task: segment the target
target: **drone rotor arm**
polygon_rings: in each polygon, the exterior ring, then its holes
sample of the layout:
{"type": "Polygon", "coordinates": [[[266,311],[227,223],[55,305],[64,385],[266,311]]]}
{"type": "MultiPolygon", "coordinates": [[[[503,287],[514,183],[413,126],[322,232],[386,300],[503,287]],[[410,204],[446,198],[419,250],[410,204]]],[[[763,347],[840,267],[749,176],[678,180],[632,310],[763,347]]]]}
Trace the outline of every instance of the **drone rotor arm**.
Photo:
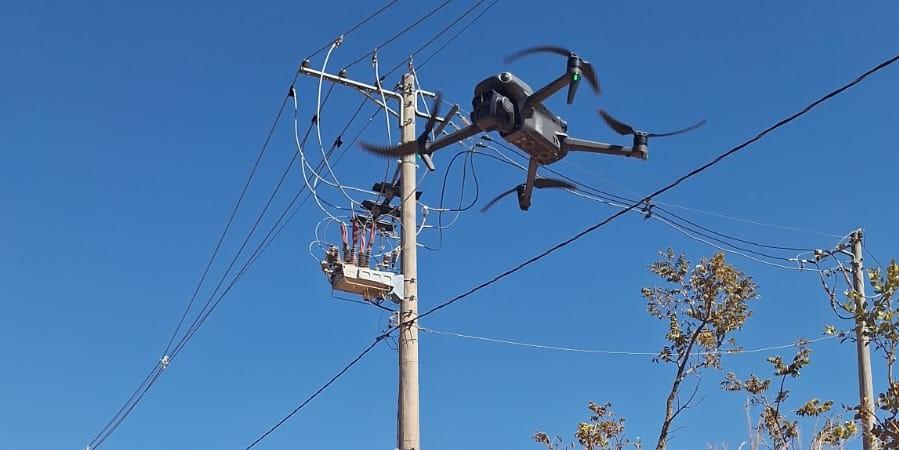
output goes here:
{"type": "Polygon", "coordinates": [[[567,72],[551,82],[536,91],[527,98],[527,103],[532,106],[541,103],[554,94],[563,89],[571,83],[571,77],[567,72]]]}
{"type": "Polygon", "coordinates": [[[578,139],[564,136],[560,139],[562,148],[567,151],[576,151],[585,152],[606,154],[618,156],[633,157],[639,158],[644,160],[648,157],[645,153],[636,151],[632,148],[619,145],[609,144],[593,141],[578,139]]]}
{"type": "Polygon", "coordinates": [[[425,145],[421,153],[426,154],[431,154],[436,151],[473,136],[483,131],[476,124],[472,124],[455,131],[446,136],[445,136],[425,145]]]}

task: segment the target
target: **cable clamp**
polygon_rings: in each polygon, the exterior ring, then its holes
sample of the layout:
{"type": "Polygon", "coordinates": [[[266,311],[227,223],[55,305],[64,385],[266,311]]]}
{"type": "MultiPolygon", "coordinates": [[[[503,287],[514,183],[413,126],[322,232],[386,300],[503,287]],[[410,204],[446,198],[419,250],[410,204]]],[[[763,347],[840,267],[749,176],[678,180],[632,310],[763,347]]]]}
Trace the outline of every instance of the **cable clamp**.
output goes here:
{"type": "Polygon", "coordinates": [[[644,220],[649,220],[652,216],[652,209],[654,206],[650,198],[645,200],[644,205],[641,209],[641,213],[642,212],[644,216],[644,220]]]}
{"type": "Polygon", "coordinates": [[[171,361],[171,359],[169,355],[164,355],[160,360],[160,365],[162,370],[164,370],[167,368],[171,361]]]}
{"type": "Polygon", "coordinates": [[[341,34],[335,39],[334,44],[335,47],[338,47],[343,43],[344,39],[344,35],[341,34]]]}
{"type": "Polygon", "coordinates": [[[378,48],[374,48],[372,51],[371,62],[373,66],[378,63],[378,48]]]}

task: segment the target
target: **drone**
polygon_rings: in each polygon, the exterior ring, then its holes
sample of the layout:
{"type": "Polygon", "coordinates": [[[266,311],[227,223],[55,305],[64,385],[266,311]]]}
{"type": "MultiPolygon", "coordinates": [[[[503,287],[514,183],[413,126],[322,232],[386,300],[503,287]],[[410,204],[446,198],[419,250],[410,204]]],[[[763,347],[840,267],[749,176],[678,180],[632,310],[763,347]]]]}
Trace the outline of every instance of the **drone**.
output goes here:
{"type": "Polygon", "coordinates": [[[573,104],[581,80],[586,80],[596,95],[600,94],[600,86],[593,65],[568,49],[556,46],[536,46],[519,51],[505,58],[506,64],[536,53],[549,53],[567,58],[566,69],[564,74],[535,91],[525,82],[510,72],[502,72],[481,81],[475,86],[469,125],[431,141],[429,136],[440,136],[452,117],[460,108],[454,104],[445,118],[439,119],[441,96],[438,92],[425,129],[416,140],[396,146],[380,146],[362,142],[360,146],[370,152],[387,157],[396,157],[418,154],[429,170],[436,170],[430,157],[434,152],[480,133],[497,131],[504,140],[524,151],[529,157],[526,182],[502,193],[482,208],[482,213],[509,194],[517,193],[519,208],[524,211],[529,209],[534,188],[540,189],[549,188],[577,189],[573,183],[559,179],[537,177],[538,167],[560,161],[571,151],[597,153],[636,158],[647,160],[649,138],[671,136],[687,132],[704,125],[705,119],[680,130],[664,133],[653,133],[642,131],[616,119],[604,110],[597,110],[600,116],[610,128],[619,134],[633,136],[633,145],[628,147],[569,137],[567,122],[550,111],[542,102],[567,87],[567,104],[573,104]]]}

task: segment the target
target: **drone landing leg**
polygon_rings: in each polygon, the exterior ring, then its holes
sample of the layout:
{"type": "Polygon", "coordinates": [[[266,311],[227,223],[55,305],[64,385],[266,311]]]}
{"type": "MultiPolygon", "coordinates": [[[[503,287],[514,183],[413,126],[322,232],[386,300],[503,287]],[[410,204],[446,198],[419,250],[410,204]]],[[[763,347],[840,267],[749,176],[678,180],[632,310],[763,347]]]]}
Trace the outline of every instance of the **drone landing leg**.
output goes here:
{"type": "Polygon", "coordinates": [[[532,157],[529,162],[527,177],[525,184],[519,186],[517,190],[519,206],[521,210],[526,211],[528,210],[531,204],[531,198],[536,177],[537,169],[539,165],[538,161],[532,157]]]}

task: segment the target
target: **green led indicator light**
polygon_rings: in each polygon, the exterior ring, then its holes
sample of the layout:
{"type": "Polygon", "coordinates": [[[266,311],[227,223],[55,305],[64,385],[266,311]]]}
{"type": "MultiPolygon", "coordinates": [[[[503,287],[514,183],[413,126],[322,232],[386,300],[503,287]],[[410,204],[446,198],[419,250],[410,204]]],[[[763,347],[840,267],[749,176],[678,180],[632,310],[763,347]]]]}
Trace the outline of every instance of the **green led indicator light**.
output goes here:
{"type": "Polygon", "coordinates": [[[572,80],[574,81],[578,81],[580,77],[579,78],[579,74],[576,74],[576,73],[572,75],[572,80]]]}

